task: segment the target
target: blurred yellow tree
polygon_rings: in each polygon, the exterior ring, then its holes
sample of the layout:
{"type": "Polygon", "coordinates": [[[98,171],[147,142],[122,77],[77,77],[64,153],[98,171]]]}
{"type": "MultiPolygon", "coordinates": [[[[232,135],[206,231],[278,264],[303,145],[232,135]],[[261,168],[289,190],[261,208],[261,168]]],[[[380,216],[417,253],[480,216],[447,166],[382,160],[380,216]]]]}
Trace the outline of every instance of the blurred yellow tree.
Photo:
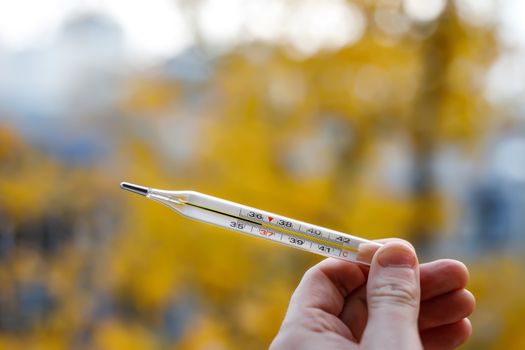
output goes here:
{"type": "MultiPolygon", "coordinates": [[[[336,50],[322,50],[307,56],[285,43],[247,43],[210,61],[210,75],[202,81],[187,83],[171,77],[163,66],[130,77],[117,110],[122,116],[92,122],[111,133],[117,150],[100,164],[83,168],[68,165],[25,142],[10,129],[0,128],[0,204],[1,230],[15,236],[28,231],[42,233],[51,223],[67,222],[65,244],[48,253],[26,245],[19,236],[0,266],[0,298],[0,305],[11,305],[8,314],[23,313],[17,295],[40,288],[57,304],[16,329],[0,329],[0,348],[75,348],[86,344],[93,348],[265,349],[279,328],[290,294],[306,268],[322,258],[248,238],[181,218],[154,203],[116,192],[118,181],[127,180],[166,189],[195,190],[372,239],[395,236],[407,238],[425,248],[450,225],[449,212],[455,204],[437,187],[432,161],[443,146],[450,145],[469,155],[490,126],[492,112],[482,95],[482,76],[497,52],[492,28],[475,27],[459,20],[453,1],[434,22],[412,22],[402,36],[384,30],[384,13],[403,16],[401,1],[352,1],[361,7],[368,24],[360,41],[336,50]],[[398,177],[391,174],[401,167],[398,177]]],[[[474,320],[483,332],[476,334],[470,348],[520,347],[524,337],[517,331],[523,304],[522,268],[516,261],[490,262],[486,265],[473,262],[473,289],[483,307],[474,320]],[[518,289],[506,288],[495,296],[493,285],[506,286],[509,280],[517,280],[518,289]],[[491,330],[495,317],[507,328],[491,330]],[[496,316],[486,312],[501,307],[496,316]]],[[[190,11],[201,2],[183,1],[190,11]]]]}

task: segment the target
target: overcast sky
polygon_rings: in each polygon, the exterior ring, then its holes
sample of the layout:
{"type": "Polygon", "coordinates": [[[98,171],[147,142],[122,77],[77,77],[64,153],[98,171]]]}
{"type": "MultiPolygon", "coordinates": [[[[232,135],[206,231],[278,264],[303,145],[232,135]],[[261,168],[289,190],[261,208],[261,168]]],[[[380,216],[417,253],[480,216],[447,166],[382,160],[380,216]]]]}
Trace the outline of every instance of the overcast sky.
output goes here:
{"type": "MultiPolygon", "coordinates": [[[[109,15],[122,27],[130,53],[141,59],[153,60],[162,59],[177,53],[192,44],[192,36],[188,29],[188,20],[176,0],[156,0],[140,1],[118,0],[0,0],[0,49],[14,51],[42,44],[51,39],[63,22],[75,14],[90,11],[109,15]]],[[[287,40],[301,51],[310,54],[320,48],[341,46],[358,40],[366,24],[365,19],[358,7],[350,5],[344,0],[302,0],[299,7],[284,5],[294,2],[275,0],[202,0],[202,5],[196,16],[196,22],[204,40],[211,44],[226,48],[241,40],[256,38],[262,40],[287,40]],[[325,28],[313,32],[312,28],[325,28]]],[[[499,32],[506,42],[525,47],[525,22],[521,19],[525,11],[525,0],[456,0],[461,13],[468,14],[465,18],[477,25],[492,21],[499,22],[499,32]]],[[[404,2],[404,9],[411,18],[417,20],[431,20],[440,14],[446,0],[399,0],[404,2]]]]}

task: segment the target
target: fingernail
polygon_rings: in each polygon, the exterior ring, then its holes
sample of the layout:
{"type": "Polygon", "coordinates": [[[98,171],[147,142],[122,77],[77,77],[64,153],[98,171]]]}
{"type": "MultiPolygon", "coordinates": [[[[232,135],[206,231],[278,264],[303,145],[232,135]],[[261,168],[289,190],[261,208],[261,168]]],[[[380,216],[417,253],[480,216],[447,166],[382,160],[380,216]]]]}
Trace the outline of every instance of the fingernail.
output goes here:
{"type": "Polygon", "coordinates": [[[384,267],[405,267],[410,268],[414,267],[417,261],[415,254],[412,249],[403,243],[394,242],[388,244],[379,250],[378,259],[379,264],[384,267]]]}

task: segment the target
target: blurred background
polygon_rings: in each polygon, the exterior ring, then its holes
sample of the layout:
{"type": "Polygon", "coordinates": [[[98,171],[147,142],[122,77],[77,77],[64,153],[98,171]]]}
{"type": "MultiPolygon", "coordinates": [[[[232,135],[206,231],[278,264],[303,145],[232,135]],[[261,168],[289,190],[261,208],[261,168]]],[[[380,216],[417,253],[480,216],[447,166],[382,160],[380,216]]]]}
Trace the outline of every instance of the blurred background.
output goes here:
{"type": "Polygon", "coordinates": [[[371,239],[402,236],[417,246],[422,261],[445,257],[463,260],[471,269],[470,287],[479,304],[471,319],[475,330],[465,349],[525,349],[525,259],[525,37],[525,2],[518,0],[166,0],[135,1],[115,0],[0,0],[0,349],[264,349],[278,330],[291,293],[306,269],[322,258],[185,219],[155,203],[119,190],[120,180],[166,189],[198,191],[371,239]]]}

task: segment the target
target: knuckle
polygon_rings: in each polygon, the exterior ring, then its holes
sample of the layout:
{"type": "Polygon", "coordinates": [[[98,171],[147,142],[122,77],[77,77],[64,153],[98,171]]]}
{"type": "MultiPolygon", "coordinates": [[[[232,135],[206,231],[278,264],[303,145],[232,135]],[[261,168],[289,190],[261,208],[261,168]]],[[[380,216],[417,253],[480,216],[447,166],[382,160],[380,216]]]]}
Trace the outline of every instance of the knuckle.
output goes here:
{"type": "Polygon", "coordinates": [[[322,273],[318,265],[317,265],[310,267],[304,274],[301,281],[306,281],[317,280],[322,274],[322,273]]]}
{"type": "Polygon", "coordinates": [[[405,307],[418,308],[419,304],[419,294],[417,289],[413,284],[409,283],[389,282],[379,285],[372,289],[369,293],[368,303],[371,308],[384,306],[385,305],[395,305],[405,307]]]}
{"type": "Polygon", "coordinates": [[[302,325],[305,329],[309,329],[311,331],[320,333],[331,329],[331,323],[329,319],[329,315],[325,312],[319,309],[313,308],[308,308],[304,310],[304,314],[302,318],[302,325]]]}

